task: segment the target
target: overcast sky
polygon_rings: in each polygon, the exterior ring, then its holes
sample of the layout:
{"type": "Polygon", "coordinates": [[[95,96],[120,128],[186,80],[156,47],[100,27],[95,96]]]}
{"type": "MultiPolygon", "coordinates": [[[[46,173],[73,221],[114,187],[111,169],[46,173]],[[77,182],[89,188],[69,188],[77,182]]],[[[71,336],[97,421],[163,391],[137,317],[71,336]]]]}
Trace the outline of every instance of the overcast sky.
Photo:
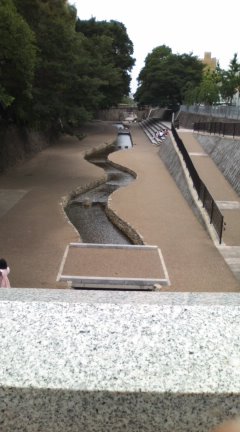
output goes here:
{"type": "Polygon", "coordinates": [[[148,0],[144,1],[124,0],[70,0],[69,3],[76,5],[79,19],[89,19],[94,16],[98,20],[116,20],[124,24],[128,35],[134,46],[134,52],[133,57],[137,60],[132,72],[132,79],[131,88],[134,93],[137,86],[136,78],[144,64],[145,57],[156,47],[164,44],[171,48],[173,53],[183,54],[191,52],[200,59],[204,57],[204,52],[208,52],[219,61],[221,67],[227,69],[234,53],[238,53],[238,60],[240,61],[240,34],[239,30],[240,14],[240,0],[230,0],[223,2],[216,0],[148,0]]]}

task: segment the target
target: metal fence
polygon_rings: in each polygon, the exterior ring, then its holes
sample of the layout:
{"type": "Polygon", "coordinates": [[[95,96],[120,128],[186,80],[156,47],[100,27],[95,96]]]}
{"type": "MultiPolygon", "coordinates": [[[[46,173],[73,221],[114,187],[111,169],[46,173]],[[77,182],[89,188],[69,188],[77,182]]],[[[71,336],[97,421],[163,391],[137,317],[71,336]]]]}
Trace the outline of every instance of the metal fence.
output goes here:
{"type": "Polygon", "coordinates": [[[200,199],[206,211],[209,216],[210,222],[214,227],[216,231],[219,238],[219,242],[221,245],[224,225],[224,218],[212,196],[208,190],[204,183],[199,176],[195,167],[182,141],[178,135],[175,128],[173,124],[171,128],[174,138],[179,149],[183,156],[185,163],[193,182],[194,187],[196,190],[198,195],[198,199],[200,199]]]}
{"type": "Polygon", "coordinates": [[[213,117],[218,117],[232,119],[236,119],[236,120],[240,119],[240,106],[225,106],[221,105],[215,106],[207,106],[193,105],[189,106],[185,105],[181,105],[180,110],[180,111],[189,113],[205,115],[213,117]]]}
{"type": "Polygon", "coordinates": [[[236,136],[240,136],[240,123],[220,122],[204,122],[200,121],[202,122],[195,122],[193,126],[193,130],[197,132],[206,132],[210,134],[216,134],[224,136],[232,136],[233,138],[236,136]]]}

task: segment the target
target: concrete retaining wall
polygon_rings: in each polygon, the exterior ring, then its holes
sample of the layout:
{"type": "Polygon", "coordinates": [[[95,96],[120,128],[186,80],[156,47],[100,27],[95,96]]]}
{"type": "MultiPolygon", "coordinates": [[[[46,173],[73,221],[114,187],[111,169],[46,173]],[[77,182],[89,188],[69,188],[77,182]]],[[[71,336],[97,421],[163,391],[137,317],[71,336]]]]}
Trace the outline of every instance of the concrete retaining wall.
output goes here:
{"type": "Polygon", "coordinates": [[[229,182],[238,194],[240,197],[240,139],[232,139],[225,137],[213,136],[202,134],[197,134],[196,132],[195,137],[199,142],[207,153],[209,154],[225,177],[229,182]]]}
{"type": "Polygon", "coordinates": [[[27,159],[49,146],[54,139],[52,134],[50,131],[46,134],[30,130],[18,128],[15,126],[9,126],[6,128],[1,125],[0,132],[0,173],[11,167],[16,165],[17,163],[22,162],[27,159]]]}
{"type": "Polygon", "coordinates": [[[212,122],[216,121],[217,122],[221,121],[226,122],[237,122],[235,121],[237,120],[218,117],[214,117],[210,115],[208,115],[193,113],[182,111],[180,111],[176,117],[179,121],[181,127],[189,129],[193,129],[193,124],[196,122],[212,122]]]}
{"type": "Polygon", "coordinates": [[[206,225],[200,212],[191,193],[190,194],[189,186],[186,180],[186,177],[179,159],[179,157],[174,148],[169,136],[163,143],[161,143],[159,151],[159,155],[166,166],[181,192],[184,197],[193,211],[195,215],[201,224],[206,228],[206,225]]]}
{"type": "Polygon", "coordinates": [[[149,110],[150,109],[140,110],[137,108],[131,107],[129,108],[112,108],[107,110],[103,110],[99,111],[96,115],[96,119],[102,120],[105,121],[114,121],[119,122],[117,121],[122,121],[132,113],[136,114],[138,118],[138,122],[147,117],[149,110]]]}

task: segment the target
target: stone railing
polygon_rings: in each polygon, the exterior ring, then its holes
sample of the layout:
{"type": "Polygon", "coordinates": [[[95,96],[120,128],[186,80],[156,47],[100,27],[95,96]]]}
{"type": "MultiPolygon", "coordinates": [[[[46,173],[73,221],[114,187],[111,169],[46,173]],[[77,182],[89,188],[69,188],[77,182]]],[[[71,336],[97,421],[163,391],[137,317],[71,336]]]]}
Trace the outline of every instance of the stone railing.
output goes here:
{"type": "Polygon", "coordinates": [[[209,294],[120,292],[34,289],[13,289],[0,289],[0,432],[75,432],[140,432],[206,432],[222,421],[240,414],[240,294],[209,294]]]}

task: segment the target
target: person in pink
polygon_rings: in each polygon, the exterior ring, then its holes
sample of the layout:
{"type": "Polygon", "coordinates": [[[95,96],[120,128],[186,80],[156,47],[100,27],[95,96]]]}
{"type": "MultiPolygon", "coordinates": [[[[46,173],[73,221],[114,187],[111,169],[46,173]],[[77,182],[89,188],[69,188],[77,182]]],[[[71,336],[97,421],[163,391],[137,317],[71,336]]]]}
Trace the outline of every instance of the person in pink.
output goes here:
{"type": "Polygon", "coordinates": [[[6,260],[4,258],[0,258],[0,287],[3,288],[10,288],[10,283],[8,277],[9,272],[10,274],[10,269],[7,264],[6,260]]]}

